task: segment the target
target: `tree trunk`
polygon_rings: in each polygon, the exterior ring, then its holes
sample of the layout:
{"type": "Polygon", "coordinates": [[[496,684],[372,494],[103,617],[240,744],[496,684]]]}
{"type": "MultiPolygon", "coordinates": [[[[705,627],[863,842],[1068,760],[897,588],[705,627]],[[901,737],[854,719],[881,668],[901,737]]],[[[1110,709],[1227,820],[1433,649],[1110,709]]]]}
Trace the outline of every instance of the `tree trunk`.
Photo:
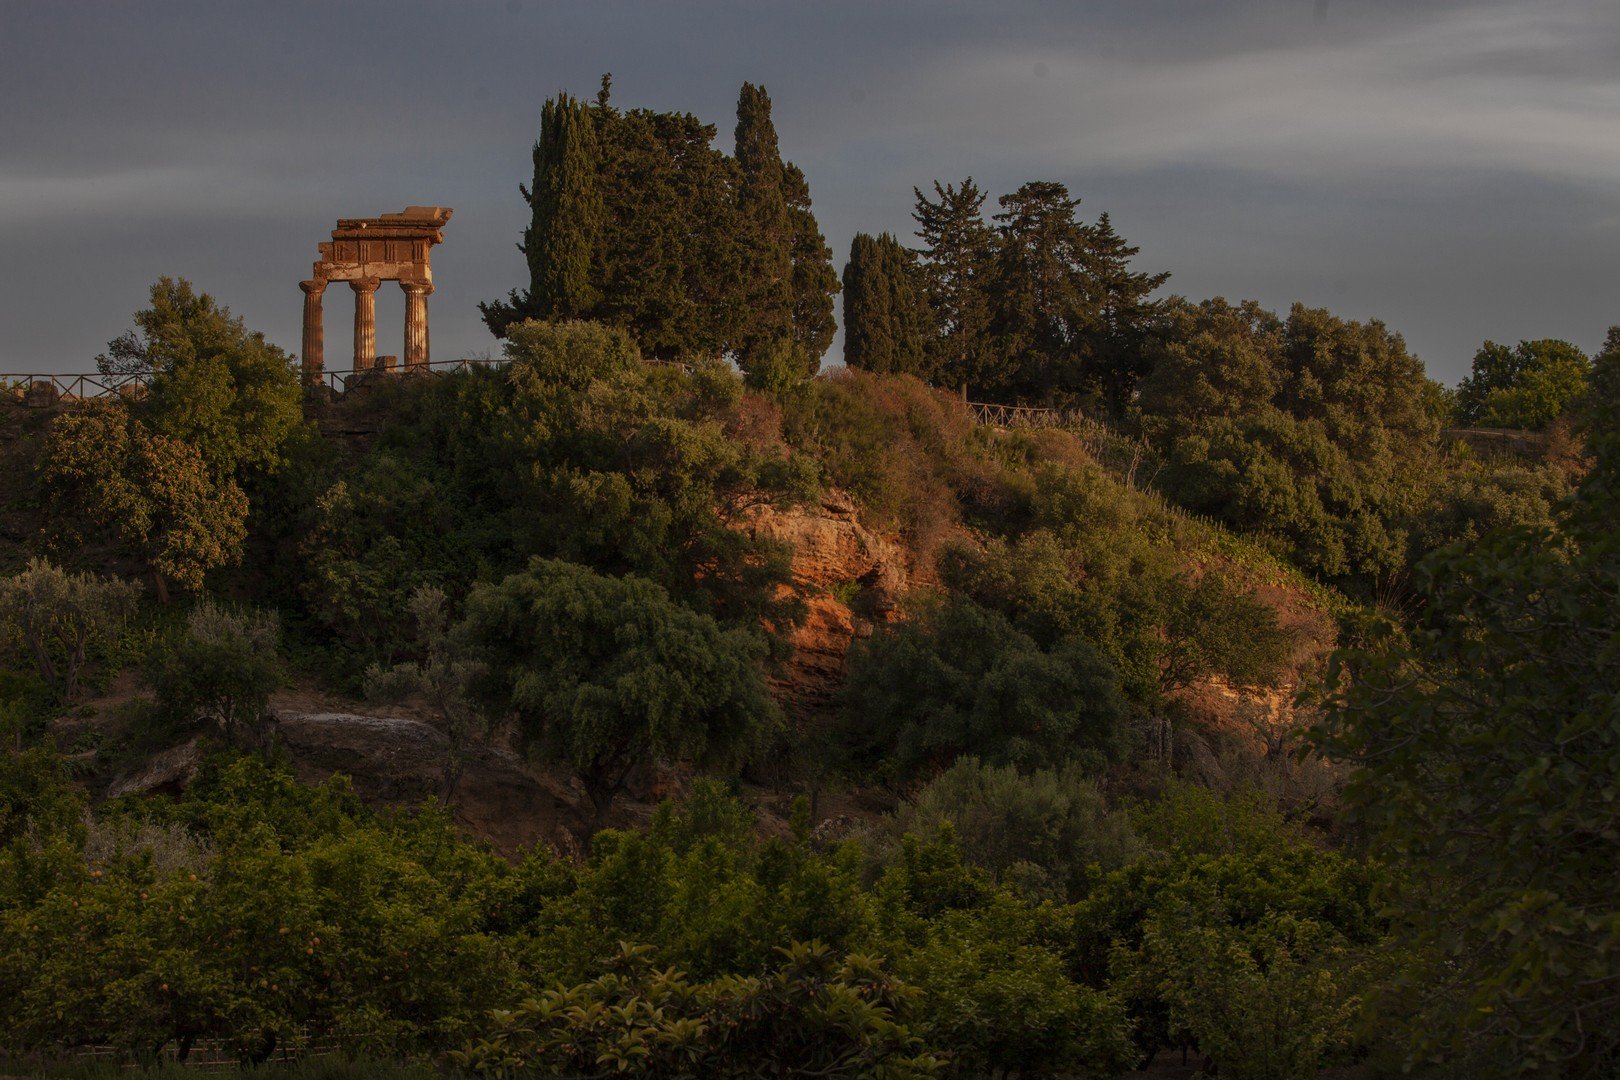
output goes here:
{"type": "Polygon", "coordinates": [[[586,794],[592,805],[593,811],[588,833],[593,836],[602,829],[608,812],[611,807],[617,788],[598,779],[581,777],[586,794]]]}

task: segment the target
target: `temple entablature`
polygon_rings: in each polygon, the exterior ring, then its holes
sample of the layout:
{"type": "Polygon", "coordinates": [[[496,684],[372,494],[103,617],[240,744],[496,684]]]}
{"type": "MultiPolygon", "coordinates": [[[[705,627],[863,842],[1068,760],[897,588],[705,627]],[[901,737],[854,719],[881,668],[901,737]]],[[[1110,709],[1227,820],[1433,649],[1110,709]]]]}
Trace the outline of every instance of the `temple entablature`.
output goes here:
{"type": "Polygon", "coordinates": [[[323,296],[328,282],[341,281],[349,284],[355,295],[353,370],[371,369],[375,363],[375,293],[382,281],[398,281],[406,295],[404,370],[426,369],[429,362],[427,297],[433,290],[430,257],[431,248],[442,241],[442,227],[452,216],[451,208],[411,206],[402,211],[373,218],[338,219],[331,241],[318,244],[320,259],[314,265],[311,279],[300,283],[304,296],[302,365],[306,386],[320,383],[324,370],[323,296]]]}

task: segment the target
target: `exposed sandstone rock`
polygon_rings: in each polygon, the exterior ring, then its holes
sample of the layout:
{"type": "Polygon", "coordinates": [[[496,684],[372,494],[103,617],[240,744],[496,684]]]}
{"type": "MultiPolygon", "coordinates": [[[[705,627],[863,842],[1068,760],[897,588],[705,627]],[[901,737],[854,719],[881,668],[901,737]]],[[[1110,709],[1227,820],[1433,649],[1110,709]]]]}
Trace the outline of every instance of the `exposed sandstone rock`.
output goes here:
{"type": "Polygon", "coordinates": [[[796,711],[810,711],[825,708],[844,681],[849,649],[856,635],[870,633],[870,624],[855,617],[848,606],[831,596],[820,594],[805,598],[805,614],[788,638],[794,651],[782,670],[771,679],[773,694],[796,711]]]}
{"type": "Polygon", "coordinates": [[[826,589],[856,582],[881,594],[884,601],[896,601],[907,585],[907,554],[899,544],[872,532],[859,523],[856,506],[846,493],[829,489],[817,505],[783,509],[768,505],[756,506],[746,513],[743,526],[754,537],[783,542],[793,547],[792,571],[795,584],[802,589],[826,589]]]}
{"type": "Polygon", "coordinates": [[[196,773],[201,757],[198,740],[194,739],[163,751],[151,757],[134,772],[115,779],[106,792],[108,799],[126,795],[159,791],[180,791],[190,784],[196,773]]]}
{"type": "Polygon", "coordinates": [[[899,544],[868,529],[859,522],[855,502],[842,492],[829,490],[816,505],[801,507],[756,506],[746,512],[739,526],[756,538],[781,542],[791,547],[793,588],[805,603],[805,614],[788,639],[795,652],[772,682],[778,698],[795,711],[813,711],[825,707],[843,680],[850,642],[871,632],[871,620],[890,621],[898,617],[900,601],[910,584],[907,552],[899,544]],[[864,615],[856,616],[851,601],[864,615]]]}

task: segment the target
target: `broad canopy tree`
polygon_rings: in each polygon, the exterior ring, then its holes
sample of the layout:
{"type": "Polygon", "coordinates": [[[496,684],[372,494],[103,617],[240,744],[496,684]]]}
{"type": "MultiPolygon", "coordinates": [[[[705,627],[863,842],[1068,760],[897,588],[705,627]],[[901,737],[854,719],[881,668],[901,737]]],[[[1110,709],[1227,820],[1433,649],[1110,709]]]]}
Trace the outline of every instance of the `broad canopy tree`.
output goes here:
{"type": "Polygon", "coordinates": [[[1398,573],[1407,560],[1406,522],[1421,509],[1422,491],[1437,454],[1441,394],[1401,338],[1379,323],[1342,320],[1324,310],[1295,305],[1285,320],[1249,301],[1236,306],[1219,297],[1196,305],[1175,297],[1166,303],[1161,327],[1150,344],[1152,367],[1142,382],[1133,412],[1142,432],[1166,458],[1160,486],[1184,506],[1217,516],[1234,527],[1271,534],[1296,564],[1327,577],[1364,586],[1398,573]]]}
{"type": "Polygon", "coordinates": [[[300,387],[289,356],[206,293],[199,293],[188,280],[163,277],[150,288],[150,307],[134,313],[135,330],[109,343],[109,352],[97,358],[98,367],[119,367],[150,376],[149,394],[134,407],[134,414],[152,433],[181,441],[196,449],[214,477],[240,480],[277,471],[284,462],[286,449],[303,424],[300,387]]]}
{"type": "Polygon", "coordinates": [[[120,403],[63,414],[54,420],[47,443],[42,475],[47,487],[96,530],[108,532],[146,564],[159,599],[166,601],[170,581],[190,590],[200,589],[207,571],[238,560],[246,534],[248,499],[234,479],[216,477],[198,450],[183,441],[151,432],[120,403]]]}
{"type": "Polygon", "coordinates": [[[571,765],[591,803],[597,828],[637,769],[682,759],[702,764],[737,764],[779,721],[759,666],[767,647],[760,634],[748,628],[723,629],[713,618],[678,605],[660,585],[634,576],[612,577],[571,562],[536,558],[526,570],[472,590],[458,634],[488,667],[478,692],[492,715],[516,715],[528,745],[540,756],[571,765]]]}
{"type": "Polygon", "coordinates": [[[63,415],[53,421],[43,468],[45,482],[95,527],[112,532],[147,563],[160,598],[166,598],[168,581],[197,590],[209,569],[235,561],[246,533],[247,489],[280,470],[304,427],[299,382],[287,355],[186,280],[163,277],[150,288],[151,306],[134,314],[136,329],[115,339],[97,362],[104,372],[148,378],[145,396],[63,415]]]}
{"type": "Polygon", "coordinates": [[[1470,375],[1462,380],[1457,389],[1457,417],[1463,424],[1535,430],[1543,429],[1560,415],[1586,391],[1593,362],[1577,347],[1563,340],[1521,341],[1513,348],[1487,340],[1475,354],[1470,375]]]}

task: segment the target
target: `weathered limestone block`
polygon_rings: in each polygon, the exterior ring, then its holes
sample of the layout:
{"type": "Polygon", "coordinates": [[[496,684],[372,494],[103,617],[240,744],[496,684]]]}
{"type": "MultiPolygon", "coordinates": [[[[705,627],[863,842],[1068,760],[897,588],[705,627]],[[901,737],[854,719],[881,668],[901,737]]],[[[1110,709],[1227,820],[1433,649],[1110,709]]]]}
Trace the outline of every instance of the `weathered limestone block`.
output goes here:
{"type": "Polygon", "coordinates": [[[27,389],[24,395],[23,402],[26,406],[39,408],[55,406],[60,401],[61,395],[54,384],[47,382],[33,382],[27,389]]]}

